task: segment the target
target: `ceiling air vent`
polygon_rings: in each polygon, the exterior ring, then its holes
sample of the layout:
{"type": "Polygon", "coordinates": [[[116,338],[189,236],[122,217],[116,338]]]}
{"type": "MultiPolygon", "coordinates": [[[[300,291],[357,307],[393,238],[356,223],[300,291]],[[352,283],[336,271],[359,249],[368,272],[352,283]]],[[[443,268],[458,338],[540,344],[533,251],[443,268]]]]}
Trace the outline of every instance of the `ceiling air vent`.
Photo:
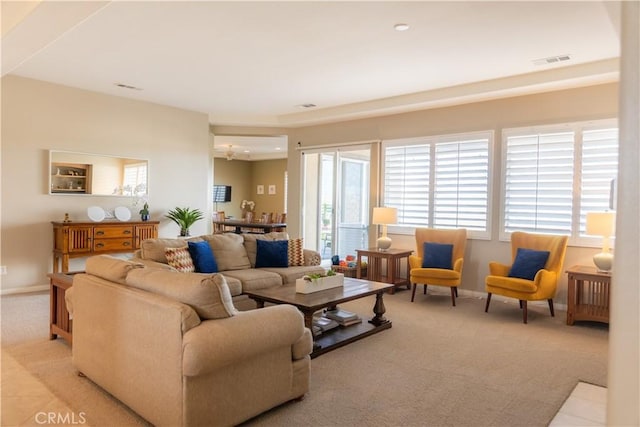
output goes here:
{"type": "Polygon", "coordinates": [[[122,88],[133,90],[142,90],[141,88],[130,85],[125,84],[121,83],[114,83],[115,86],[122,88]]]}
{"type": "Polygon", "coordinates": [[[561,55],[553,56],[545,58],[533,60],[534,65],[544,65],[553,64],[561,62],[570,60],[571,56],[568,54],[563,54],[565,55],[561,55]]]}

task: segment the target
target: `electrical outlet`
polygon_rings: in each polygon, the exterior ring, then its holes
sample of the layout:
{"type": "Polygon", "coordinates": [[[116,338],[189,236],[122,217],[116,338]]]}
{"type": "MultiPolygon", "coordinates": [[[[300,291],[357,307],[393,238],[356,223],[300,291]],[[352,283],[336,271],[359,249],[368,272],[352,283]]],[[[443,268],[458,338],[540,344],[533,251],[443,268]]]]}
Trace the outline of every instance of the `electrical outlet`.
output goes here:
{"type": "Polygon", "coordinates": [[[7,273],[7,267],[5,266],[0,266],[0,275],[6,275],[7,273]]]}

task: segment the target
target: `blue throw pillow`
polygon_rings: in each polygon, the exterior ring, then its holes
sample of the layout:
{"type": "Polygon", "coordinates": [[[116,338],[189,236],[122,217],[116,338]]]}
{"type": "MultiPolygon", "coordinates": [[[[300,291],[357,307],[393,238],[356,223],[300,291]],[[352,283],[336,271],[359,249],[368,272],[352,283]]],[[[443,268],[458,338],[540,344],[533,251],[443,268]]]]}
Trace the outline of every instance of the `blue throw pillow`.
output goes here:
{"type": "Polygon", "coordinates": [[[452,260],[453,244],[443,244],[439,243],[425,242],[423,245],[423,251],[424,257],[423,259],[422,268],[429,268],[452,269],[452,260]]]}
{"type": "Polygon", "coordinates": [[[257,246],[257,250],[255,268],[267,267],[289,267],[288,252],[288,240],[282,240],[272,241],[262,240],[256,240],[257,246]]]}
{"type": "Polygon", "coordinates": [[[201,242],[188,242],[188,249],[194,264],[196,272],[205,273],[214,273],[218,272],[218,267],[211,248],[208,242],[203,241],[201,242]]]}
{"type": "Polygon", "coordinates": [[[548,251],[539,251],[530,249],[518,248],[514,262],[508,275],[509,277],[520,278],[530,280],[534,280],[536,274],[539,270],[544,268],[548,259],[550,252],[548,251]]]}

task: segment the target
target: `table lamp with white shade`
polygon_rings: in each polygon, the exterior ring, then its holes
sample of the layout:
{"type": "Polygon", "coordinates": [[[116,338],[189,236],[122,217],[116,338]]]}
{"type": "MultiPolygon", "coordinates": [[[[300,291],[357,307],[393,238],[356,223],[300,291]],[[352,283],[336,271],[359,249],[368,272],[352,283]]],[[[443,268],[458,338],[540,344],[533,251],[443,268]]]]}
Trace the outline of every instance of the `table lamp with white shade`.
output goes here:
{"type": "Polygon", "coordinates": [[[397,209],[388,207],[374,207],[372,222],[373,224],[382,226],[382,235],[377,240],[377,248],[381,251],[385,251],[390,248],[392,241],[387,235],[387,224],[397,224],[397,209]]]}
{"type": "Polygon", "coordinates": [[[611,271],[613,260],[613,255],[610,251],[610,237],[614,235],[615,225],[615,212],[588,212],[586,216],[586,234],[602,236],[603,238],[603,245],[602,252],[594,255],[593,259],[594,263],[598,269],[598,271],[605,272],[611,271]]]}

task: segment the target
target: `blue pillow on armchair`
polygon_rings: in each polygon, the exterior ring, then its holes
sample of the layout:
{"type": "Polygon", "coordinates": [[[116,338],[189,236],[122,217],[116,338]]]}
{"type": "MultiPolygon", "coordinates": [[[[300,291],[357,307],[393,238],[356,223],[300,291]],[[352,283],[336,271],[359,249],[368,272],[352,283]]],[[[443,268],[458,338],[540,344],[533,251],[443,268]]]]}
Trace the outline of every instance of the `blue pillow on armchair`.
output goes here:
{"type": "Polygon", "coordinates": [[[272,241],[256,239],[257,248],[255,268],[268,267],[289,267],[288,250],[288,240],[280,240],[272,241]]]}
{"type": "Polygon", "coordinates": [[[217,263],[214,257],[213,252],[208,242],[204,241],[199,242],[188,242],[188,249],[194,264],[196,272],[205,273],[218,273],[218,268],[217,263]]]}
{"type": "Polygon", "coordinates": [[[530,280],[534,280],[536,274],[539,270],[544,268],[548,259],[550,252],[548,251],[539,251],[530,249],[518,248],[515,258],[509,273],[508,277],[520,278],[530,280]]]}
{"type": "Polygon", "coordinates": [[[452,264],[452,260],[453,244],[443,244],[439,243],[425,242],[423,245],[423,259],[422,268],[428,268],[453,269],[452,264]]]}

